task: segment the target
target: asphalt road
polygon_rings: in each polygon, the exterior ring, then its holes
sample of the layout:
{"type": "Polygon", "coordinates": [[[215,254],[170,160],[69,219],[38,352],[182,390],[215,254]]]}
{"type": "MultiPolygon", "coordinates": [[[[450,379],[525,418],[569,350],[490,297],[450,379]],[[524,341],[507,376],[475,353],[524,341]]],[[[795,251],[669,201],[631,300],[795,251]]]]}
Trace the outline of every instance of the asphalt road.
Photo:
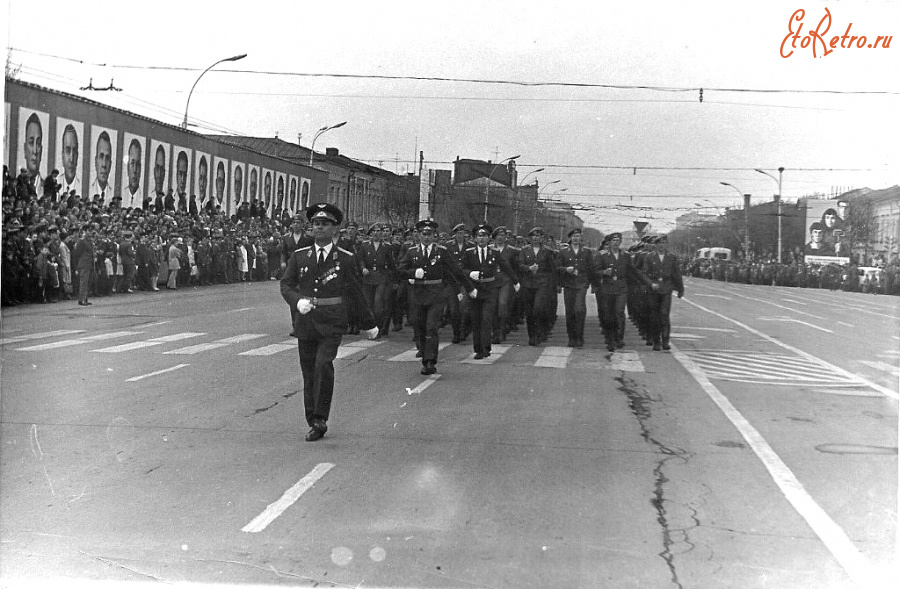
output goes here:
{"type": "Polygon", "coordinates": [[[347,336],[338,359],[335,401],[326,438],[307,444],[296,345],[288,336],[288,311],[274,282],[107,297],[84,309],[71,302],[9,309],[2,312],[2,395],[0,445],[0,585],[110,582],[172,582],[338,587],[742,587],[868,587],[890,576],[897,563],[898,409],[900,298],[728,284],[688,279],[686,298],[673,302],[673,352],[652,352],[628,326],[625,349],[612,355],[604,350],[591,298],[585,349],[565,349],[564,311],[547,346],[529,348],[523,329],[486,361],[472,361],[471,341],[442,349],[436,377],[422,377],[408,328],[378,343],[347,336]]]}

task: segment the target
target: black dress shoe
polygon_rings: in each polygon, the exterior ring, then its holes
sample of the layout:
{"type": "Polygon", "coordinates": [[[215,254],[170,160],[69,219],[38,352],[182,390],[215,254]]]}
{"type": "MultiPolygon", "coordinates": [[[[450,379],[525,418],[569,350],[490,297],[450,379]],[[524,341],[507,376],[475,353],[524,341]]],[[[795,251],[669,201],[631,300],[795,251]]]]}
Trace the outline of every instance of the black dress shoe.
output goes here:
{"type": "Polygon", "coordinates": [[[432,375],[436,373],[436,366],[434,362],[429,362],[422,368],[421,373],[423,375],[432,375]]]}
{"type": "Polygon", "coordinates": [[[492,343],[495,344],[500,344],[501,342],[501,337],[499,336],[494,336],[492,340],[492,343]]]}
{"type": "Polygon", "coordinates": [[[306,436],[305,440],[309,442],[316,441],[323,438],[325,434],[325,431],[322,431],[315,428],[311,428],[306,436]]]}
{"type": "Polygon", "coordinates": [[[612,343],[608,343],[606,347],[606,349],[610,352],[614,352],[616,349],[615,345],[612,343]]]}
{"type": "Polygon", "coordinates": [[[658,343],[654,343],[652,349],[655,351],[661,351],[661,345],[658,343]]]}
{"type": "Polygon", "coordinates": [[[417,351],[415,357],[418,358],[422,358],[423,356],[423,352],[421,351],[417,351]]]}
{"type": "Polygon", "coordinates": [[[457,344],[460,343],[461,339],[459,336],[454,336],[451,341],[452,341],[453,344],[457,344]]]}
{"type": "Polygon", "coordinates": [[[393,327],[393,331],[402,331],[403,327],[400,325],[396,325],[393,327]]]}
{"type": "Polygon", "coordinates": [[[619,349],[624,347],[625,345],[624,341],[622,340],[618,340],[616,343],[616,348],[619,349]]]}
{"type": "Polygon", "coordinates": [[[663,343],[661,347],[662,347],[662,350],[671,350],[671,347],[669,343],[663,343]]]}
{"type": "Polygon", "coordinates": [[[485,355],[481,352],[479,352],[475,354],[474,359],[476,360],[480,360],[485,358],[485,355]]]}

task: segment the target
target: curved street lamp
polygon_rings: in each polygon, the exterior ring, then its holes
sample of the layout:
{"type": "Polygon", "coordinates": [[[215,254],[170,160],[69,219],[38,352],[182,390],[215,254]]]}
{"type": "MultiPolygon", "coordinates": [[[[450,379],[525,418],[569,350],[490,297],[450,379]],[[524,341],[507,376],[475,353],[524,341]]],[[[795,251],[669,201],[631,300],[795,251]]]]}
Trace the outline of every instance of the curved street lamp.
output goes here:
{"type": "Polygon", "coordinates": [[[780,265],[782,262],[782,182],[782,174],[785,168],[780,166],[778,169],[779,175],[777,179],[771,174],[760,169],[755,169],[755,171],[765,175],[776,181],[778,186],[777,205],[776,204],[777,209],[776,213],[778,221],[777,222],[777,261],[780,265]]]}
{"type": "Polygon", "coordinates": [[[513,161],[522,156],[518,155],[513,156],[503,160],[494,165],[487,178],[485,189],[484,204],[484,222],[487,223],[488,219],[488,203],[491,177],[498,167],[508,162],[513,161]]]}
{"type": "Polygon", "coordinates": [[[750,243],[749,236],[749,194],[742,193],[742,191],[733,185],[726,182],[720,182],[721,185],[728,186],[736,190],[744,200],[743,206],[744,210],[744,221],[745,225],[744,244],[744,248],[745,260],[749,255],[749,247],[750,243]]]}
{"type": "Polygon", "coordinates": [[[197,84],[203,76],[207,72],[220,63],[238,61],[246,57],[247,53],[238,55],[223,59],[216,62],[204,70],[196,80],[193,85],[189,93],[186,104],[184,119],[181,127],[186,130],[188,126],[188,110],[191,96],[197,84]]]}
{"type": "Polygon", "coordinates": [[[537,169],[532,171],[525,175],[519,183],[519,185],[525,186],[524,180],[531,175],[545,170],[545,168],[539,168],[537,169]]]}
{"type": "Polygon", "coordinates": [[[314,136],[310,149],[309,162],[309,166],[311,167],[313,163],[314,151],[314,146],[317,138],[322,134],[327,131],[341,127],[348,123],[345,121],[331,126],[326,126],[319,129],[314,136]]]}

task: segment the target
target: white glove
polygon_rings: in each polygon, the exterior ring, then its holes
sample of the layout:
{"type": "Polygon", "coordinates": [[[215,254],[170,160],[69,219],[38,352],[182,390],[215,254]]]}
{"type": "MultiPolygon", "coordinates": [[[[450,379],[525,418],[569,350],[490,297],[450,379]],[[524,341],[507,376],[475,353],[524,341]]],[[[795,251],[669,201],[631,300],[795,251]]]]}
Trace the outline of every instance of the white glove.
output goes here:
{"type": "Polygon", "coordinates": [[[303,315],[307,314],[309,312],[314,308],[311,300],[304,298],[299,300],[296,306],[297,310],[303,315]]]}
{"type": "Polygon", "coordinates": [[[539,267],[537,264],[531,264],[533,265],[529,266],[529,270],[533,273],[535,273],[538,271],[539,267]]]}
{"type": "Polygon", "coordinates": [[[463,301],[464,297],[463,293],[458,293],[457,296],[458,300],[461,302],[463,301]]]}
{"type": "Polygon", "coordinates": [[[470,271],[469,277],[474,281],[479,279],[479,274],[481,274],[477,271],[472,271],[471,273],[470,271]]]}
{"type": "Polygon", "coordinates": [[[370,272],[369,271],[367,268],[363,268],[362,273],[363,276],[368,276],[370,272]]]}
{"type": "Polygon", "coordinates": [[[478,293],[478,289],[474,289],[469,293],[471,299],[472,298],[477,298],[478,293]]]}
{"type": "Polygon", "coordinates": [[[514,291],[514,292],[518,293],[520,289],[520,285],[521,284],[517,283],[513,285],[514,291]]]}
{"type": "Polygon", "coordinates": [[[379,331],[379,327],[375,327],[369,330],[365,330],[366,335],[369,340],[373,340],[377,338],[379,331]]]}
{"type": "Polygon", "coordinates": [[[566,268],[566,272],[569,274],[574,274],[575,272],[575,268],[571,266],[566,268]]]}
{"type": "Polygon", "coordinates": [[[423,279],[424,277],[424,269],[420,268],[417,268],[414,275],[416,279],[423,279]]]}

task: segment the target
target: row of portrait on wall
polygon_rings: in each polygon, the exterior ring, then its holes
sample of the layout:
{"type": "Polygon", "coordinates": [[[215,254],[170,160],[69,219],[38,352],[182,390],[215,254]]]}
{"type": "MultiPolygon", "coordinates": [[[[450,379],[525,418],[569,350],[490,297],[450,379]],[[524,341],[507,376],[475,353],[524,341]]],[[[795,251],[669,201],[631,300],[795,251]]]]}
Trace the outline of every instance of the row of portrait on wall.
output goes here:
{"type": "MultiPolygon", "coordinates": [[[[279,210],[301,211],[308,206],[311,180],[260,166],[219,157],[197,150],[126,132],[121,133],[123,149],[122,166],[117,166],[116,155],[120,131],[97,125],[90,125],[90,142],[93,152],[89,159],[82,157],[82,147],[85,136],[85,123],[56,116],[55,150],[51,164],[43,154],[44,136],[49,128],[50,114],[23,107],[19,107],[16,170],[25,169],[38,194],[42,196],[44,180],[51,169],[59,170],[60,193],[73,191],[80,196],[100,195],[106,203],[119,196],[122,208],[141,208],[172,190],[174,196],[193,200],[198,208],[204,208],[211,198],[225,212],[234,213],[241,204],[258,199],[270,213],[279,210]],[[121,173],[121,191],[113,194],[116,173],[121,173]],[[84,165],[89,169],[89,186],[82,186],[84,165]]],[[[6,130],[10,124],[10,105],[6,103],[6,130]]]]}

